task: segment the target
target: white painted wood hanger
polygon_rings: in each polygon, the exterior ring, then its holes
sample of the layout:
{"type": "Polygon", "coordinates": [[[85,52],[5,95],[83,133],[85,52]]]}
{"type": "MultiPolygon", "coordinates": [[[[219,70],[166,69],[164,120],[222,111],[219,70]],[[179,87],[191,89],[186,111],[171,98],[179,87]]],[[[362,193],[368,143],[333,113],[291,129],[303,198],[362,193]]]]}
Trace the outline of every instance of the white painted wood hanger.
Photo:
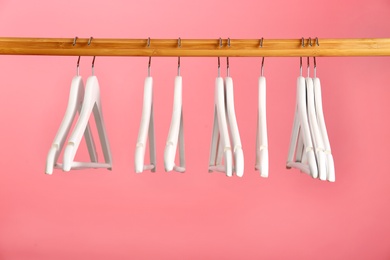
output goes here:
{"type": "Polygon", "coordinates": [[[263,74],[264,60],[264,56],[262,60],[261,75],[258,81],[258,113],[257,120],[256,143],[256,160],[255,169],[260,171],[260,176],[266,178],[268,177],[269,173],[268,144],[267,128],[266,113],[266,79],[263,74]]]}
{"type": "Polygon", "coordinates": [[[302,75],[302,62],[301,65],[301,74],[297,80],[297,94],[296,109],[291,137],[289,150],[286,167],[289,168],[296,168],[310,175],[314,178],[318,178],[318,171],[310,130],[307,113],[306,88],[306,84],[305,79],[302,75]],[[295,148],[297,148],[298,138],[300,135],[303,140],[303,144],[304,150],[302,161],[298,161],[294,159],[295,148]],[[304,162],[307,161],[307,164],[304,162]]]}
{"type": "MultiPolygon", "coordinates": [[[[84,86],[81,75],[79,77],[79,66],[80,56],[77,63],[77,74],[72,80],[70,92],[66,111],[60,126],[54,139],[48,154],[46,162],[46,168],[45,172],[48,174],[52,174],[54,168],[62,168],[62,164],[57,162],[59,156],[61,152],[71,127],[76,114],[78,112],[80,113],[84,96],[84,86]]],[[[90,158],[92,162],[97,162],[97,156],[94,143],[89,124],[87,124],[84,134],[90,158]]]]}
{"type": "Polygon", "coordinates": [[[233,158],[229,135],[228,125],[226,115],[225,97],[224,88],[224,82],[222,77],[220,77],[220,58],[218,58],[218,76],[215,81],[214,113],[213,131],[212,136],[210,151],[209,172],[217,171],[218,172],[224,172],[230,178],[233,174],[233,158]]]}
{"type": "Polygon", "coordinates": [[[111,170],[112,164],[111,152],[103,118],[98,79],[93,74],[95,56],[92,63],[92,75],[87,80],[85,93],[80,114],[73,131],[69,139],[64,152],[63,163],[63,171],[69,171],[72,169],[91,168],[106,168],[111,170]],[[94,117],[97,128],[102,149],[104,155],[105,163],[93,162],[75,162],[74,158],[80,144],[83,135],[86,129],[92,112],[93,112],[94,117]]]}
{"type": "Polygon", "coordinates": [[[156,153],[155,140],[154,123],[153,100],[153,79],[150,75],[150,69],[151,57],[149,58],[148,75],[145,80],[144,87],[144,93],[142,114],[138,137],[136,146],[135,155],[135,172],[140,173],[146,170],[156,171],[156,153]],[[149,135],[149,144],[150,164],[145,165],[144,160],[145,155],[147,138],[149,135]]]}
{"type": "Polygon", "coordinates": [[[331,148],[327,131],[323,112],[322,103],[321,85],[320,80],[316,75],[316,60],[314,56],[314,79],[313,77],[314,85],[314,92],[316,112],[318,122],[321,134],[323,139],[326,157],[327,159],[327,177],[326,179],[331,182],[335,182],[335,175],[334,160],[331,152],[331,148]]]}
{"type": "Polygon", "coordinates": [[[184,140],[183,119],[182,96],[182,78],[180,75],[180,56],[178,59],[178,75],[175,79],[174,98],[172,117],[170,127],[166,144],[164,152],[164,163],[165,171],[169,172],[173,170],[179,172],[185,172],[185,163],[184,140]],[[176,155],[177,145],[179,145],[179,167],[175,163],[175,159],[176,155]]]}
{"type": "Polygon", "coordinates": [[[229,69],[229,58],[227,58],[227,77],[225,77],[225,83],[226,107],[226,111],[230,133],[232,140],[234,160],[234,165],[233,170],[238,177],[242,177],[244,173],[244,156],[240,137],[239,130],[235,113],[234,100],[234,96],[233,81],[230,76],[229,69]]]}

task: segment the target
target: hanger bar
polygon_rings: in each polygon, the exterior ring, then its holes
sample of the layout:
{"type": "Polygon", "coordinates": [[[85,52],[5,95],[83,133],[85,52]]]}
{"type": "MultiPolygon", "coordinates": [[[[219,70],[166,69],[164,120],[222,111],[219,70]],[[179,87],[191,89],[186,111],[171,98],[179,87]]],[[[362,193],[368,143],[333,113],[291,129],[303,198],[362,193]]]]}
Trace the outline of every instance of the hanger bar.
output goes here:
{"type": "Polygon", "coordinates": [[[302,47],[302,39],[264,39],[260,48],[260,39],[230,39],[230,47],[228,47],[227,39],[222,39],[222,48],[218,39],[181,39],[181,47],[178,49],[178,39],[151,39],[149,48],[148,45],[148,39],[122,39],[94,38],[89,46],[88,43],[89,38],[78,38],[76,43],[73,47],[74,38],[12,38],[0,37],[0,55],[43,55],[66,56],[125,56],[182,57],[301,57],[315,57],[368,56],[390,56],[390,38],[330,39],[323,39],[319,38],[319,47],[316,43],[315,38],[311,38],[312,47],[306,37],[304,41],[306,47],[302,47]]]}

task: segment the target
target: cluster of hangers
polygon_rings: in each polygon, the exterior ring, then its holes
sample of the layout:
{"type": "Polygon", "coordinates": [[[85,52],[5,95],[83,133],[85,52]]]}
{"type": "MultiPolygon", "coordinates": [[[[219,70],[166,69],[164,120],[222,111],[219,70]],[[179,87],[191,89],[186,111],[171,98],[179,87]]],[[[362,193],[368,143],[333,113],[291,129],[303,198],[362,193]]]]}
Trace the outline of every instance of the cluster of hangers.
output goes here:
{"type": "MultiPolygon", "coordinates": [[[[68,104],[65,115],[47,156],[46,167],[46,174],[52,174],[54,168],[62,168],[65,172],[73,169],[96,168],[106,168],[111,170],[112,164],[111,154],[102,112],[98,79],[93,73],[95,57],[92,62],[92,75],[87,79],[85,90],[79,71],[80,55],[77,62],[77,73],[72,81],[68,104]],[[90,113],[93,113],[102,147],[105,163],[99,163],[94,142],[89,124],[90,113]],[[91,162],[75,162],[74,157],[84,134],[91,162]],[[77,112],[80,114],[73,131],[69,138],[64,151],[62,164],[57,162],[77,112]]],[[[301,60],[301,74],[298,79],[297,100],[297,105],[287,163],[287,168],[293,167],[298,169],[322,180],[334,181],[334,166],[322,111],[321,92],[319,80],[314,72],[314,78],[307,77],[305,80],[302,76],[302,57],[301,60]]],[[[221,78],[220,65],[220,60],[218,56],[218,75],[215,82],[214,119],[210,152],[209,171],[225,172],[228,177],[234,175],[242,177],[244,173],[244,155],[235,113],[233,81],[229,71],[229,57],[227,57],[227,74],[225,78],[221,78]]],[[[156,171],[156,155],[153,106],[153,79],[150,72],[151,64],[151,57],[149,57],[147,78],[145,78],[143,104],[141,119],[135,152],[135,172],[140,173],[146,170],[156,171]],[[145,163],[145,154],[149,137],[149,163],[145,163]]],[[[180,74],[180,57],[178,57],[178,71],[175,80],[173,112],[169,131],[164,153],[164,171],[186,172],[185,162],[182,98],[182,78],[180,74]],[[177,148],[179,148],[179,164],[175,163],[177,148]]],[[[264,56],[261,63],[261,73],[258,83],[258,109],[256,143],[256,160],[255,169],[259,171],[262,177],[268,177],[268,144],[266,114],[266,80],[264,76],[264,56]]],[[[181,39],[179,38],[177,47],[181,48],[181,39]]],[[[260,42],[260,47],[263,47],[263,37],[260,42]]],[[[150,37],[146,45],[150,47],[150,37]]],[[[76,36],[72,45],[78,40],[76,36]]],[[[91,36],[87,45],[93,40],[91,36]]],[[[302,48],[305,41],[302,37],[302,48]]],[[[319,45],[318,37],[315,44],[319,45]]],[[[220,38],[220,48],[223,40],[220,38]]],[[[227,43],[230,48],[230,38],[227,43]]],[[[312,45],[309,37],[309,45],[312,45]]]]}
{"type": "MultiPolygon", "coordinates": [[[[335,182],[335,174],[334,163],[324,117],[322,106],[321,84],[316,72],[316,59],[314,56],[314,69],[313,78],[310,77],[310,65],[309,61],[310,57],[307,57],[307,78],[302,77],[302,56],[300,59],[300,74],[297,80],[296,108],[286,168],[296,168],[303,172],[308,174],[314,178],[318,178],[324,181],[328,181],[335,182]]],[[[304,47],[304,41],[302,38],[302,47],[304,47]]],[[[311,39],[309,39],[309,44],[311,47],[311,39]]],[[[319,44],[317,38],[315,44],[319,44]]]]}
{"type": "MultiPolygon", "coordinates": [[[[94,68],[95,56],[92,62],[92,75],[87,80],[85,89],[82,78],[79,74],[79,69],[80,55],[77,62],[77,71],[76,76],[72,79],[68,103],[64,116],[47,156],[45,173],[52,174],[54,168],[61,168],[65,171],[69,171],[73,169],[100,168],[106,168],[111,170],[112,164],[112,158],[107,133],[105,127],[102,111],[99,82],[97,78],[94,74],[94,68]],[[96,150],[95,144],[89,124],[91,113],[93,113],[105,161],[104,163],[98,162],[98,156],[96,150]],[[78,162],[74,161],[76,152],[84,135],[86,142],[91,162],[78,162]],[[58,158],[62,150],[77,112],[79,113],[79,117],[69,138],[66,145],[63,156],[63,163],[58,163],[58,158]]],[[[72,44],[76,45],[77,36],[72,44]]],[[[88,45],[93,40],[91,36],[88,45]]]]}

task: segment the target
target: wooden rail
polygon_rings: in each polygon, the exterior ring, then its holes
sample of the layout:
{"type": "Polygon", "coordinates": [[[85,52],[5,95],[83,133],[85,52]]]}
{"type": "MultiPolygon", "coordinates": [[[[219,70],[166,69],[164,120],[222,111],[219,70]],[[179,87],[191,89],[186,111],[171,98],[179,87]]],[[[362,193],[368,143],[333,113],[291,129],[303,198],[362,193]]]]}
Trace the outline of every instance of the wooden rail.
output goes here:
{"type": "Polygon", "coordinates": [[[304,40],[304,48],[301,39],[260,39],[216,39],[149,39],[114,39],[94,38],[89,42],[90,38],[78,38],[75,43],[73,38],[3,38],[0,38],[0,54],[5,55],[41,55],[74,56],[132,56],[175,57],[179,56],[186,57],[292,57],[361,56],[390,56],[390,38],[333,39],[319,39],[317,44],[315,38],[304,40]]]}

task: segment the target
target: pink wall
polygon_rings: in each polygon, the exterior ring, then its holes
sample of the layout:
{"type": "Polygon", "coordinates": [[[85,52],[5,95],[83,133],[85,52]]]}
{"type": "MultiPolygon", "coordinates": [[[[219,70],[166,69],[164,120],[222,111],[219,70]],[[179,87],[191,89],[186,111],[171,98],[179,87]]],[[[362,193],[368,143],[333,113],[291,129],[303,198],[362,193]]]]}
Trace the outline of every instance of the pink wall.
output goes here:
{"type": "MultiPolygon", "coordinates": [[[[207,169],[213,117],[214,80],[216,76],[216,58],[182,58],[183,94],[188,171],[184,174],[163,172],[163,153],[170,122],[177,58],[153,58],[152,73],[154,78],[158,164],[158,173],[135,174],[133,158],[141,113],[144,78],[147,72],[147,58],[97,57],[95,71],[100,81],[104,111],[114,159],[114,171],[96,170],[64,172],[57,170],[51,177],[44,174],[46,156],[65,109],[71,80],[75,73],[76,57],[51,57],[1,56],[0,60],[1,76],[0,113],[1,126],[0,145],[0,259],[390,259],[390,174],[389,170],[390,124],[390,88],[389,81],[390,57],[344,58],[318,58],[318,73],[323,85],[324,110],[336,165],[336,184],[314,180],[296,170],[286,170],[285,165],[295,104],[295,84],[299,69],[299,58],[267,58],[264,63],[268,86],[268,113],[270,161],[270,178],[264,180],[254,170],[255,156],[256,94],[261,58],[231,58],[231,74],[234,80],[237,117],[244,149],[246,170],[243,178],[227,178],[221,173],[208,173],[207,169]]],[[[369,1],[358,0],[341,2],[335,0],[305,1],[249,1],[172,0],[128,1],[121,0],[101,1],[20,1],[2,0],[0,4],[1,36],[59,37],[176,38],[261,38],[292,38],[308,37],[331,38],[390,37],[390,2],[385,0],[369,1]]],[[[90,74],[90,57],[81,57],[81,73],[85,80],[90,74]]],[[[87,159],[84,146],[78,157],[87,159]]]]}

